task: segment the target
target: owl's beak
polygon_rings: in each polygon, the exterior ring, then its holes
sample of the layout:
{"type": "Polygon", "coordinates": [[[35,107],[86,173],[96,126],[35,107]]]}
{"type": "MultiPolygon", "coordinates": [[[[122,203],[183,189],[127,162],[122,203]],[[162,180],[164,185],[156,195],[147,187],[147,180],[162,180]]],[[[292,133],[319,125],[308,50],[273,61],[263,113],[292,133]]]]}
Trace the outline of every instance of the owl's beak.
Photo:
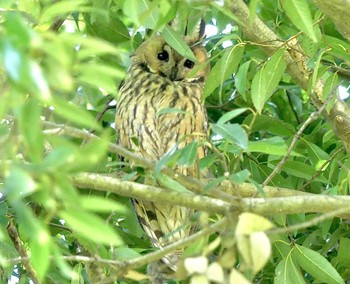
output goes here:
{"type": "Polygon", "coordinates": [[[173,81],[175,81],[177,78],[178,69],[175,67],[173,69],[172,67],[169,78],[173,81]]]}

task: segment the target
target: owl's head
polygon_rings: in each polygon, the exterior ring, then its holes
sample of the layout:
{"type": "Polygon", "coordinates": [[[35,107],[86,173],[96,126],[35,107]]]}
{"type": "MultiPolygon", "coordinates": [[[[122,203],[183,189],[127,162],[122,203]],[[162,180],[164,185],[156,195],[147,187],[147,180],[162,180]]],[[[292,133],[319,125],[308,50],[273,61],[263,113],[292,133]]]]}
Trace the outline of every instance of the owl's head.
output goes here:
{"type": "Polygon", "coordinates": [[[197,42],[203,37],[199,32],[198,37],[188,36],[184,36],[184,39],[191,49],[197,60],[196,62],[193,61],[181,55],[168,44],[166,42],[160,35],[156,35],[143,42],[135,52],[132,57],[133,63],[138,65],[148,72],[165,77],[172,81],[178,81],[193,82],[204,81],[204,80],[209,72],[210,66],[209,66],[207,53],[204,47],[197,42]]]}

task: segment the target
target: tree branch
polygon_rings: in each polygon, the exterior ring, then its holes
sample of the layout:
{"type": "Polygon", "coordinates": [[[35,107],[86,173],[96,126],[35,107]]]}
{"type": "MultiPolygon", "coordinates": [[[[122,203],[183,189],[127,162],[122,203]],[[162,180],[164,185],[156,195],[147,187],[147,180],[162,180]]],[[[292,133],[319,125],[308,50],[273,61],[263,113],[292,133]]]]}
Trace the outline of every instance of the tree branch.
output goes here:
{"type": "MultiPolygon", "coordinates": [[[[248,183],[240,184],[233,184],[229,181],[225,180],[215,188],[208,190],[207,193],[229,202],[237,200],[231,196],[246,197],[255,196],[259,193],[256,188],[256,187],[248,183]]],[[[50,129],[43,130],[45,134],[54,135],[65,135],[86,140],[102,139],[100,137],[82,130],[68,126],[46,121],[42,121],[44,126],[50,127],[50,129]]],[[[163,168],[162,171],[176,180],[184,186],[195,193],[202,194],[205,187],[208,181],[205,182],[180,174],[169,168],[163,168]]],[[[128,151],[127,149],[112,143],[109,143],[109,151],[123,156],[141,166],[147,169],[154,170],[156,163],[141,157],[132,152],[128,151]]],[[[277,187],[265,186],[263,189],[266,197],[277,197],[301,195],[309,195],[309,193],[301,192],[297,192],[293,190],[277,187]]]]}
{"type": "Polygon", "coordinates": [[[8,224],[7,229],[8,234],[12,241],[23,262],[22,262],[24,267],[27,272],[29,277],[33,282],[35,284],[41,283],[40,282],[36,272],[28,259],[28,256],[26,250],[23,245],[22,241],[20,237],[17,229],[12,219],[10,219],[8,224]]]}
{"type": "Polygon", "coordinates": [[[122,181],[113,177],[90,173],[81,173],[72,177],[72,180],[75,185],[81,188],[95,189],[95,190],[111,192],[124,196],[149,201],[162,203],[166,202],[166,203],[214,213],[225,214],[236,210],[240,210],[238,202],[235,206],[227,202],[214,198],[210,198],[206,196],[196,195],[190,192],[178,192],[156,187],[128,181],[122,181]]]}
{"type": "Polygon", "coordinates": [[[245,198],[237,199],[234,205],[224,201],[210,197],[184,192],[176,192],[160,188],[127,181],[122,181],[118,179],[93,173],[81,173],[72,177],[72,181],[77,187],[99,190],[99,191],[112,192],[121,195],[144,200],[156,202],[161,202],[173,205],[186,207],[198,210],[226,215],[235,212],[251,212],[267,216],[278,214],[291,214],[315,212],[321,213],[328,212],[343,207],[349,206],[350,202],[350,196],[338,196],[316,195],[311,194],[298,196],[263,198],[245,198]]]}

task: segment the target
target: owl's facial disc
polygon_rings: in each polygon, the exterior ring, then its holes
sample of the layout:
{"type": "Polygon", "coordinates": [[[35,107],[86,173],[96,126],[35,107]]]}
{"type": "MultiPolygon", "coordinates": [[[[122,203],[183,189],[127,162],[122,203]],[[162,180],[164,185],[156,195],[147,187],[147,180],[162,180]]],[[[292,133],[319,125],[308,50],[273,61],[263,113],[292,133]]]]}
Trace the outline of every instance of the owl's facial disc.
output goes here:
{"type": "Polygon", "coordinates": [[[175,51],[172,47],[168,45],[162,37],[158,36],[154,36],[142,44],[136,52],[134,57],[136,63],[140,65],[145,71],[167,78],[172,81],[182,81],[193,82],[199,80],[203,82],[209,71],[209,65],[207,64],[207,56],[204,47],[200,46],[194,46],[192,50],[197,59],[196,62],[184,57],[175,51]]]}

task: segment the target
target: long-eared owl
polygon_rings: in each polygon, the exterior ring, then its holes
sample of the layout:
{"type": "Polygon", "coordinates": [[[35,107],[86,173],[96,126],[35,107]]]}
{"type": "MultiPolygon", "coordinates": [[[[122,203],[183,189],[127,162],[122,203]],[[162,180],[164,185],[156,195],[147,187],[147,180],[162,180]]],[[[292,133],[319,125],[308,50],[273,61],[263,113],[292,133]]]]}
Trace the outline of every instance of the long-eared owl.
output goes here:
{"type": "MultiPolygon", "coordinates": [[[[197,59],[196,62],[182,56],[176,51],[159,35],[155,35],[143,42],[131,56],[131,65],[129,69],[116,106],[116,126],[119,133],[119,144],[130,149],[142,157],[155,161],[159,159],[177,144],[180,149],[190,142],[203,139],[207,132],[207,115],[201,98],[206,77],[209,71],[208,57],[205,48],[199,43],[203,35],[203,23],[199,29],[190,35],[183,37],[197,59]],[[159,113],[163,109],[172,109],[177,111],[166,111],[159,113]]],[[[185,237],[189,235],[191,229],[187,222],[192,211],[186,208],[137,200],[133,200],[134,207],[142,227],[150,239],[154,247],[160,248],[167,244],[185,237]]],[[[181,251],[171,255],[166,256],[163,260],[172,270],[176,270],[176,262],[181,251]]],[[[198,170],[196,165],[189,167],[177,167],[176,170],[182,174],[194,176],[198,170]]],[[[198,160],[204,156],[204,150],[202,146],[198,150],[198,160]]]]}

